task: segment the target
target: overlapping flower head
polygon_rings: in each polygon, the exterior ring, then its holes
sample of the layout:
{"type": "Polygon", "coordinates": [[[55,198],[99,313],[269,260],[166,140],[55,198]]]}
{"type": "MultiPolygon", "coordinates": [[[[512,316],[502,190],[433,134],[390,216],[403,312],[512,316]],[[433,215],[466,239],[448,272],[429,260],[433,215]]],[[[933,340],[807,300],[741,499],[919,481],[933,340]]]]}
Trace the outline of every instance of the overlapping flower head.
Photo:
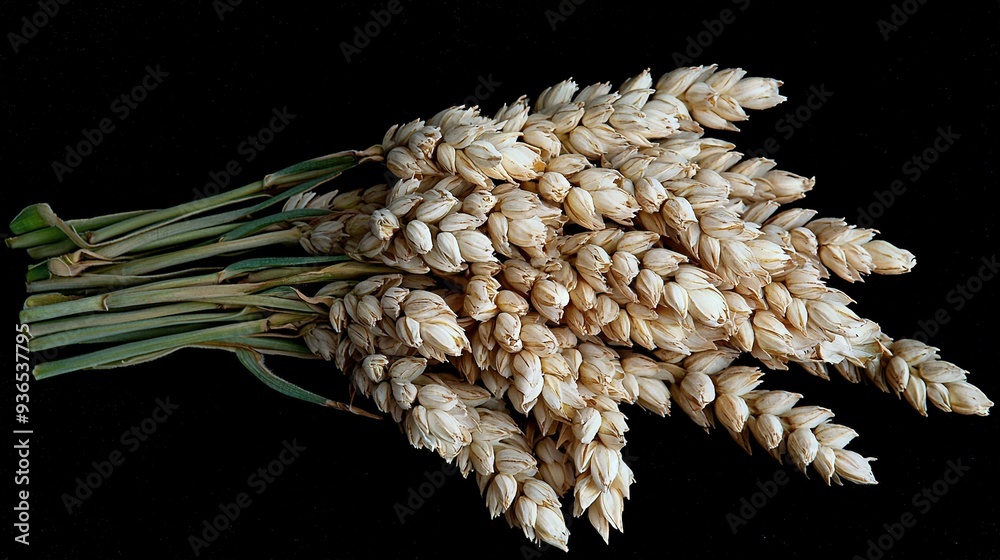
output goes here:
{"type": "Polygon", "coordinates": [[[622,509],[634,478],[622,455],[628,425],[622,406],[635,405],[660,415],[669,413],[671,400],[702,428],[721,427],[749,452],[751,438],[779,460],[786,457],[804,472],[811,466],[825,482],[876,483],[867,459],[844,447],[858,434],[832,421],[831,410],[798,404],[801,394],[759,388],[763,374],[758,368],[732,364],[744,352],[770,369],[786,369],[791,362],[824,379],[832,368],[853,383],[864,378],[883,391],[897,393],[925,416],[928,402],[945,411],[985,415],[993,403],[966,381],[966,373],[917,340],[893,340],[850,308],[851,298],[826,282],[833,274],[851,283],[869,274],[902,274],[916,265],[912,254],[874,236],[876,232],[795,207],[784,208],[813,188],[815,180],[779,169],[769,158],[746,158],[728,141],[707,136],[705,128],[732,131],[752,111],[782,103],[778,81],[712,65],[677,69],[656,80],[646,70],[613,90],[608,82],[581,88],[569,79],[543,91],[532,107],[524,96],[487,118],[475,107],[457,107],[389,129],[382,142],[386,163],[398,182],[318,199],[294,197],[285,209],[317,204],[333,211],[300,240],[305,249],[316,254],[335,253],[391,266],[402,273],[330,288],[330,325],[309,334],[310,346],[350,374],[357,388],[402,425],[413,446],[431,449],[477,477],[492,516],[503,514],[529,538],[566,548],[568,534],[559,501],[572,490],[573,515],[585,515],[607,541],[610,528],[622,529],[622,509]]]}

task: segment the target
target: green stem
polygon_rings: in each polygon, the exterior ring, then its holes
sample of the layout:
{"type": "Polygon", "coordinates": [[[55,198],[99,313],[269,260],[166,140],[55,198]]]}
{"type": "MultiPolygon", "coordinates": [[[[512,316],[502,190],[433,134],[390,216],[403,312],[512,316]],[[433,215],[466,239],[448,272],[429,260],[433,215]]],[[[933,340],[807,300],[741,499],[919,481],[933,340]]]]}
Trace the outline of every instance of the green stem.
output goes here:
{"type": "Polygon", "coordinates": [[[29,349],[36,351],[57,347],[95,341],[122,334],[139,335],[143,331],[156,328],[214,322],[246,321],[264,318],[260,313],[249,313],[245,309],[237,312],[209,313],[191,313],[166,317],[160,317],[129,321],[118,320],[113,323],[99,326],[84,327],[43,336],[34,336],[29,343],[29,349]]]}
{"type": "Polygon", "coordinates": [[[129,219],[95,231],[90,240],[93,243],[98,243],[152,224],[208,209],[228,204],[259,193],[264,190],[263,181],[257,181],[243,187],[215,195],[129,219]]]}
{"type": "Polygon", "coordinates": [[[103,326],[125,322],[166,317],[203,311],[215,310],[220,307],[214,303],[194,302],[185,302],[136,310],[79,317],[74,317],[31,323],[31,332],[33,336],[40,337],[73,329],[103,326]]]}
{"type": "MultiPolygon", "coordinates": [[[[50,244],[62,240],[66,240],[65,234],[57,227],[47,226],[5,240],[6,245],[13,249],[21,249],[50,244]]],[[[95,217],[87,219],[69,220],[66,223],[78,231],[86,231],[103,227],[117,223],[129,218],[152,212],[154,210],[142,210],[95,217]]],[[[36,207],[32,206],[23,210],[19,217],[30,211],[36,216],[19,224],[20,228],[14,226],[19,222],[17,217],[11,224],[11,231],[18,233],[14,230],[35,225],[35,221],[41,219],[36,207]]],[[[45,221],[39,221],[40,224],[45,225],[45,221]]]]}
{"type": "Polygon", "coordinates": [[[74,371],[102,366],[108,367],[143,355],[166,351],[209,341],[267,332],[267,319],[208,328],[186,333],[164,336],[141,341],[123,344],[118,346],[65,359],[51,361],[37,365],[34,370],[34,377],[39,380],[74,371]]]}
{"type": "Polygon", "coordinates": [[[301,236],[301,232],[297,228],[282,231],[265,233],[237,240],[217,243],[182,250],[167,254],[144,258],[99,269],[101,274],[132,275],[142,275],[162,269],[210,257],[262,247],[275,244],[297,242],[301,236]]]}

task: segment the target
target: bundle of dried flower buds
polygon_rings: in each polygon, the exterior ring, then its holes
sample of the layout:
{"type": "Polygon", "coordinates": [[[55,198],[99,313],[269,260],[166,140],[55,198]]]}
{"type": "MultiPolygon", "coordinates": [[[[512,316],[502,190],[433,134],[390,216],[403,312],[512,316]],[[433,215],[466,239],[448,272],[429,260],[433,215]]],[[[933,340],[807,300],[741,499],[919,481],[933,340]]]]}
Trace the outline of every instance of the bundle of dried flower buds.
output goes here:
{"type": "MultiPolygon", "coordinates": [[[[206,336],[136,347],[114,356],[137,362],[189,344],[238,350],[245,364],[265,353],[308,354],[330,359],[375,406],[398,422],[413,446],[430,449],[476,478],[492,517],[502,514],[528,538],[566,549],[568,534],[560,502],[572,489],[573,515],[586,517],[607,542],[610,528],[622,530],[623,506],[635,478],[621,455],[628,427],[622,405],[634,405],[664,416],[672,401],[703,429],[721,426],[749,453],[751,438],[779,461],[786,457],[803,473],[811,466],[825,482],[875,484],[869,459],[844,447],[858,434],[832,421],[833,411],[799,404],[802,394],[761,389],[762,371],[733,362],[746,352],[770,369],[785,370],[792,361],[814,375],[828,379],[830,366],[853,383],[865,378],[883,391],[897,393],[925,416],[928,402],[945,411],[986,416],[993,403],[966,379],[967,371],[940,359],[934,348],[913,340],[893,340],[850,308],[851,298],[826,283],[832,274],[852,283],[869,274],[902,274],[915,266],[914,255],[874,236],[876,232],[800,208],[781,209],[813,188],[815,180],[777,169],[770,158],[744,158],[731,142],[706,136],[705,128],[734,131],[750,110],[767,109],[783,101],[777,80],[750,77],[742,70],[702,66],[673,70],[655,82],[647,70],[613,90],[609,82],[583,87],[566,80],[542,92],[532,108],[524,96],[487,118],[477,108],[452,107],[432,117],[389,128],[380,146],[305,163],[267,179],[304,187],[276,196],[285,203],[276,215],[249,221],[247,212],[175,232],[174,243],[148,246],[108,235],[116,251],[55,238],[64,253],[47,249],[49,279],[35,278],[35,291],[100,289],[101,305],[178,286],[197,286],[210,296],[187,298],[253,315],[265,324],[254,331],[193,330],[206,336]],[[276,243],[296,243],[313,256],[343,255],[373,266],[338,276],[333,265],[296,272],[273,262],[190,281],[192,272],[148,276],[166,267],[276,243]],[[317,196],[311,189],[359,161],[384,161],[397,183],[317,196]],[[289,285],[330,281],[311,298],[289,285]],[[287,346],[286,338],[300,339],[309,352],[287,346]],[[171,245],[168,257],[156,256],[160,246],[171,245]]],[[[75,297],[34,301],[24,313],[40,332],[60,332],[52,324],[94,307],[75,297]]],[[[112,365],[99,356],[42,373],[112,365]]],[[[333,405],[288,383],[274,381],[287,393],[333,405]]],[[[66,232],[78,229],[51,216],[44,224],[66,232]]],[[[250,369],[267,381],[272,375],[259,363],[250,369]]],[[[150,332],[149,341],[178,335],[150,332]]],[[[200,219],[186,214],[180,225],[200,219]]]]}

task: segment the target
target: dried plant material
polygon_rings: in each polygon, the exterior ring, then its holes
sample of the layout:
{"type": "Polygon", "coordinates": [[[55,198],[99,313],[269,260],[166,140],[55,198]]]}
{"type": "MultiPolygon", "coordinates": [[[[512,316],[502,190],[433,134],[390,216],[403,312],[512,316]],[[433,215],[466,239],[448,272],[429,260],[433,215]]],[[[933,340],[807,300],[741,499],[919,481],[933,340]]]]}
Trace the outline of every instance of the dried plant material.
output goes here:
{"type": "MultiPolygon", "coordinates": [[[[936,349],[913,340],[893,340],[851,308],[852,299],[827,283],[835,276],[854,283],[871,274],[898,275],[913,269],[915,257],[867,230],[804,208],[786,207],[814,188],[817,180],[781,169],[769,158],[745,158],[731,142],[706,136],[706,129],[732,131],[753,112],[781,103],[780,81],[713,66],[681,67],[655,80],[647,69],[614,91],[608,82],[581,88],[570,79],[543,90],[532,107],[525,96],[488,117],[475,108],[451,107],[429,118],[391,127],[377,147],[312,160],[276,173],[224,202],[269,196],[246,213],[194,216],[212,206],[168,209],[79,236],[46,207],[33,207],[15,221],[9,246],[29,248],[48,263],[28,273],[32,292],[60,291],[72,298],[29,299],[23,318],[39,336],[36,345],[79,319],[80,334],[50,344],[71,344],[131,331],[149,335],[136,346],[126,344],[37,367],[38,377],[144,359],[185,346],[219,347],[254,356],[266,353],[322,357],[348,376],[353,387],[399,424],[412,446],[431,450],[476,479],[491,517],[502,516],[529,539],[566,549],[569,535],[559,502],[573,499],[573,516],[585,516],[605,541],[623,528],[624,508],[635,479],[623,456],[628,415],[637,407],[662,416],[679,409],[703,429],[723,429],[748,453],[755,446],[806,473],[811,469],[827,484],[876,484],[869,458],[845,447],[859,434],[833,421],[833,410],[799,403],[803,394],[761,388],[763,371],[734,361],[745,353],[769,369],[786,370],[790,363],[827,380],[831,368],[853,383],[867,380],[927,415],[927,402],[946,412],[986,416],[993,404],[960,367],[940,359],[936,349]],[[191,268],[162,278],[147,275],[213,256],[240,254],[278,243],[297,245],[311,257],[238,262],[207,277],[191,268]],[[315,195],[311,190],[360,163],[383,164],[398,180],[371,188],[315,195]],[[187,317],[197,328],[180,337],[162,336],[151,321],[174,319],[205,308],[175,307],[208,301],[226,311],[231,327],[197,326],[221,317],[187,317]],[[236,227],[214,238],[206,250],[192,233],[223,225],[236,227]],[[54,241],[33,244],[26,237],[48,226],[54,241]],[[162,255],[142,253],[154,241],[153,231],[162,255]],[[109,320],[83,318],[93,311],[109,320]]],[[[257,376],[289,395],[330,406],[327,400],[248,366],[257,376]]]]}

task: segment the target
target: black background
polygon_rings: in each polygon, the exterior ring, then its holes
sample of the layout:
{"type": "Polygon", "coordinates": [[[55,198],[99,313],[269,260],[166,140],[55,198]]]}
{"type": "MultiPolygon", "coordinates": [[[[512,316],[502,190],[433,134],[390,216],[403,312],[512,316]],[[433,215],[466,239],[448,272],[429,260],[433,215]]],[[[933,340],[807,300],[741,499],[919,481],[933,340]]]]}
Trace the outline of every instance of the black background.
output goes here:
{"type": "MultiPolygon", "coordinates": [[[[943,308],[949,319],[929,339],[951,360],[972,371],[971,380],[997,401],[997,283],[989,282],[959,310],[948,292],[972,278],[996,249],[1000,8],[996,2],[964,3],[929,0],[884,38],[877,22],[895,12],[891,2],[790,4],[581,2],[555,3],[407,2],[348,63],[342,49],[385,3],[242,4],[220,18],[210,0],[195,2],[70,2],[15,53],[8,42],[0,47],[0,106],[3,116],[4,221],[28,203],[47,201],[65,218],[182,203],[234,158],[241,163],[237,186],[301,159],[377,143],[390,125],[433,114],[474,94],[481,79],[499,84],[481,101],[487,111],[570,76],[582,84],[622,80],[649,66],[657,76],[675,67],[675,57],[729,8],[736,18],[690,58],[784,80],[787,103],[752,115],[740,134],[719,134],[748,151],[776,138],[778,167],[819,179],[802,204],[852,221],[898,178],[908,187],[873,223],[884,238],[914,251],[920,263],[909,276],[872,278],[856,286],[833,280],[858,301],[856,309],[896,338],[911,335],[943,308]],[[117,126],[78,167],[58,182],[51,164],[108,116],[117,126]],[[238,153],[239,143],[268,124],[272,109],[285,107],[296,117],[251,163],[238,153]],[[109,106],[157,64],[170,75],[123,121],[109,106]],[[901,167],[932,144],[940,126],[961,135],[915,182],[901,167]],[[806,102],[813,86],[833,93],[788,139],[777,123],[806,102]]],[[[76,374],[31,384],[31,546],[11,545],[10,558],[190,558],[189,536],[247,487],[247,476],[277,457],[286,439],[307,448],[200,556],[204,558],[429,558],[444,555],[511,559],[535,556],[520,533],[489,517],[473,481],[454,475],[402,524],[394,507],[442,466],[436,455],[410,448],[394,424],[355,417],[287,399],[258,384],[228,355],[190,349],[136,368],[76,374]],[[181,407],[70,516],[60,499],[114,450],[124,450],[120,434],[150,415],[156,399],[168,397],[181,407]]],[[[997,500],[997,420],[932,412],[926,419],[895,398],[838,378],[826,383],[796,370],[767,374],[768,387],[803,391],[806,403],[828,406],[862,435],[850,447],[872,457],[879,486],[830,488],[758,453],[749,457],[722,433],[704,434],[679,411],[666,420],[631,409],[628,450],[637,481],[625,510],[625,534],[612,533],[610,549],[582,519],[572,524],[571,554],[638,558],[683,554],[685,558],[717,558],[730,553],[776,558],[853,558],[909,511],[918,519],[883,558],[1000,558],[1000,507],[997,500]],[[727,520],[780,468],[791,480],[734,535],[727,520]],[[941,479],[951,460],[972,468],[925,514],[911,503],[912,496],[941,479]]],[[[276,369],[312,388],[346,398],[345,381],[328,363],[273,360],[276,369]]],[[[28,259],[9,250],[3,255],[6,316],[14,324],[24,293],[18,278],[28,259]]],[[[15,32],[40,8],[34,1],[3,2],[0,31],[15,32]]],[[[13,476],[3,505],[5,542],[12,543],[13,476]]],[[[11,428],[14,388],[8,376],[5,425],[11,428]]],[[[340,180],[363,185],[371,179],[355,173],[340,180]]],[[[14,453],[7,451],[4,473],[13,471],[14,453]]]]}

